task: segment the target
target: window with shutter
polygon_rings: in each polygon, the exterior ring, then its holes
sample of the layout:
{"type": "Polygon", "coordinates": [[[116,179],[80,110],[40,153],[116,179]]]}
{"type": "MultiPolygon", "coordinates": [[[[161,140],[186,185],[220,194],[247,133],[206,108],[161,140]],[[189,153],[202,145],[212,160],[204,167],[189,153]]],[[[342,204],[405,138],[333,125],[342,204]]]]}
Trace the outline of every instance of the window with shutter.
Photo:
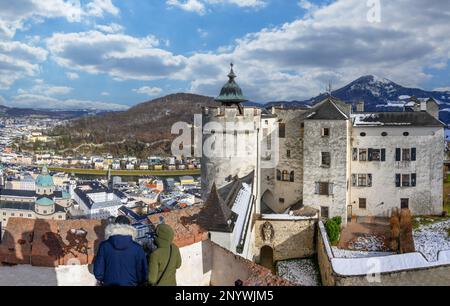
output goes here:
{"type": "Polygon", "coordinates": [[[386,161],[386,149],[381,149],[381,161],[386,161]]]}
{"type": "Polygon", "coordinates": [[[402,149],[402,160],[405,161],[411,161],[411,149],[402,149]]]}
{"type": "Polygon", "coordinates": [[[333,189],[334,185],[333,183],[329,183],[328,186],[328,195],[333,195],[333,189]]]}
{"type": "Polygon", "coordinates": [[[373,159],[373,149],[369,148],[368,151],[368,161],[372,161],[373,159]]]}
{"type": "Polygon", "coordinates": [[[359,149],[359,161],[367,161],[367,149],[359,149]]]}
{"type": "Polygon", "coordinates": [[[400,187],[401,185],[401,176],[400,174],[396,174],[395,177],[395,181],[396,187],[400,187]]]}
{"type": "Polygon", "coordinates": [[[411,151],[411,161],[416,161],[416,156],[417,152],[416,148],[412,148],[411,151]]]}
{"type": "Polygon", "coordinates": [[[403,174],[401,180],[402,178],[402,187],[409,187],[410,185],[410,175],[408,174],[403,174]]]}
{"type": "Polygon", "coordinates": [[[397,161],[401,161],[401,150],[400,148],[396,148],[396,153],[395,160],[397,161]]]}
{"type": "Polygon", "coordinates": [[[357,148],[353,148],[352,157],[353,161],[357,161],[358,159],[358,150],[357,148]]]}

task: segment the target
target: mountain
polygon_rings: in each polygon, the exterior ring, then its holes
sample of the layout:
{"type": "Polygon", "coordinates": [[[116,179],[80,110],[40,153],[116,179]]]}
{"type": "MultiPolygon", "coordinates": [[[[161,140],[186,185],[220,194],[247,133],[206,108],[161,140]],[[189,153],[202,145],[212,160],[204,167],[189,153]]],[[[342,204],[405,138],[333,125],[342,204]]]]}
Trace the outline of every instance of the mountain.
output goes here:
{"type": "MultiPolygon", "coordinates": [[[[366,111],[382,111],[387,108],[390,110],[407,102],[410,97],[414,97],[418,99],[424,99],[433,98],[439,103],[442,109],[450,107],[450,92],[428,91],[416,88],[406,88],[387,79],[371,75],[364,76],[339,89],[332,92],[333,96],[354,105],[359,101],[364,101],[366,111]]],[[[309,100],[311,104],[323,99],[326,94],[323,94],[309,100]]]]}
{"type": "MultiPolygon", "coordinates": [[[[450,124],[450,92],[432,91],[426,91],[421,89],[404,87],[387,79],[378,77],[371,75],[363,76],[343,87],[332,92],[332,96],[342,100],[355,106],[358,101],[365,101],[365,111],[376,111],[380,112],[387,111],[402,111],[402,107],[412,97],[419,99],[424,99],[433,98],[441,107],[440,118],[445,124],[450,124]]],[[[289,108],[296,107],[306,107],[321,101],[328,95],[324,93],[305,101],[279,102],[272,102],[264,106],[281,106],[289,108]]]]}
{"type": "Polygon", "coordinates": [[[0,104],[0,117],[23,117],[32,116],[43,117],[66,120],[67,119],[72,119],[88,115],[93,115],[100,114],[103,112],[88,110],[50,110],[34,109],[22,108],[8,107],[0,104]]]}

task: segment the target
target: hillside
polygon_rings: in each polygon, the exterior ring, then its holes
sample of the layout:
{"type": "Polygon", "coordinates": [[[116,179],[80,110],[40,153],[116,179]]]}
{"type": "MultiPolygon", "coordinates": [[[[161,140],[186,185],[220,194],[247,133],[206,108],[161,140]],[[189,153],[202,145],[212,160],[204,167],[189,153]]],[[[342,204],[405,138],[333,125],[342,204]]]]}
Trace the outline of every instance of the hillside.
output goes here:
{"type": "Polygon", "coordinates": [[[202,107],[216,105],[213,98],[197,95],[180,93],[170,95],[137,105],[124,112],[117,112],[81,118],[73,121],[65,127],[59,127],[51,134],[63,135],[59,148],[76,147],[86,143],[91,145],[80,147],[77,151],[88,150],[95,153],[101,153],[106,152],[119,155],[125,154],[145,156],[152,153],[154,154],[168,152],[170,148],[170,141],[176,136],[171,134],[171,126],[178,121],[193,123],[194,114],[201,114],[202,107]],[[98,144],[106,144],[102,146],[95,146],[98,144]]]}

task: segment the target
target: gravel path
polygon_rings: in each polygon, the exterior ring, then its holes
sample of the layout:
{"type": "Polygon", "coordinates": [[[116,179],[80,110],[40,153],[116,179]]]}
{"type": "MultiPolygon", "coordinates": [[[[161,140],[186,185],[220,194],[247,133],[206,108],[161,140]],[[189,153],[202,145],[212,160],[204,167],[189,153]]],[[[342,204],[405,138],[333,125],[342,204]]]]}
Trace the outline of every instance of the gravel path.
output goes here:
{"type": "Polygon", "coordinates": [[[317,265],[314,260],[310,259],[297,259],[295,260],[281,261],[277,263],[277,269],[278,275],[290,281],[295,284],[302,286],[321,286],[320,275],[317,265]]]}

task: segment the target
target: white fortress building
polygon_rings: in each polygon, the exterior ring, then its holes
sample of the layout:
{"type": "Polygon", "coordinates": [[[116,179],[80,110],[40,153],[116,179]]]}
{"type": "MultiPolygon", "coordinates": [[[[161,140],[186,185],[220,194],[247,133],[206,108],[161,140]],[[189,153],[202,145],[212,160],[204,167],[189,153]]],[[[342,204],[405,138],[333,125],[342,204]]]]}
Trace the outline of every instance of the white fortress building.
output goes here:
{"type": "Polygon", "coordinates": [[[410,111],[375,113],[364,112],[364,102],[358,103],[355,112],[352,106],[329,95],[322,101],[309,108],[273,108],[269,111],[240,105],[246,100],[235,80],[236,76],[232,67],[228,82],[217,99],[218,106],[203,109],[203,147],[222,146],[216,155],[202,157],[202,187],[210,220],[220,220],[221,226],[210,226],[211,240],[247,258],[258,257],[258,252],[251,249],[271,244],[277,220],[292,221],[320,217],[325,219],[340,215],[344,224],[353,217],[389,217],[393,208],[409,208],[414,215],[429,214],[442,214],[443,206],[444,125],[438,118],[438,105],[432,100],[419,102],[410,111]],[[220,126],[230,123],[246,123],[247,130],[221,130],[220,126]],[[251,154],[244,156],[231,154],[244,147],[250,149],[251,154]]]}

